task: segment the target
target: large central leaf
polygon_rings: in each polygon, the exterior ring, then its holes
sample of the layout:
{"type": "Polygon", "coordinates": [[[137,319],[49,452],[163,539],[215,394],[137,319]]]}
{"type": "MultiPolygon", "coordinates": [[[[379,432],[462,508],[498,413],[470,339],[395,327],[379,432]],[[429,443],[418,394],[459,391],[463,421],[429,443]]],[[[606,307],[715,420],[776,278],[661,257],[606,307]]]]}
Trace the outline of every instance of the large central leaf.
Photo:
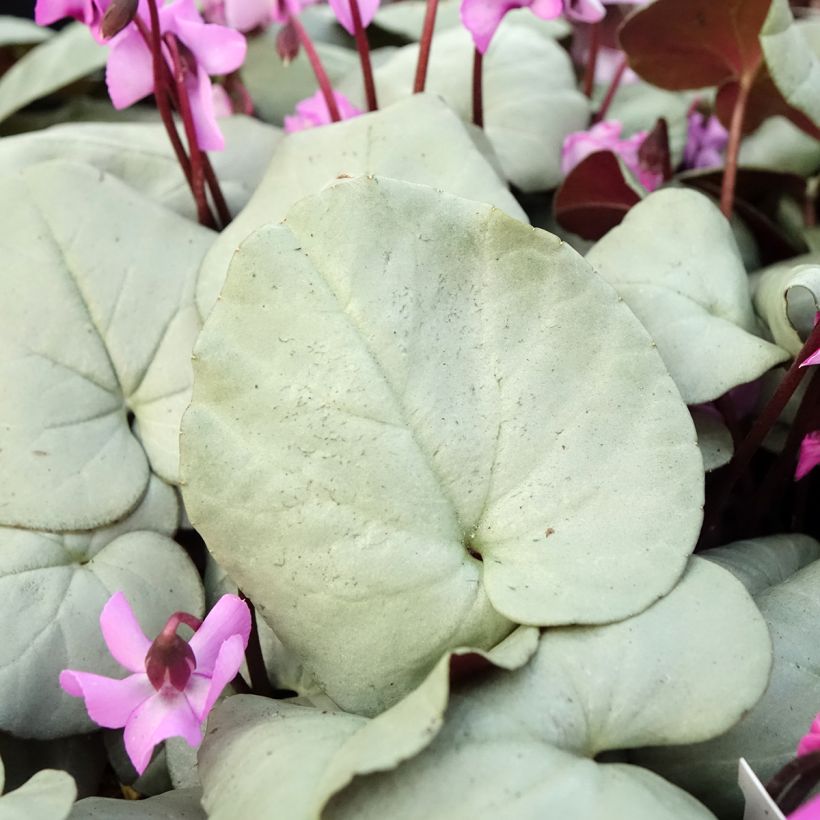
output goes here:
{"type": "Polygon", "coordinates": [[[187,510],[215,557],[260,607],[285,645],[297,652],[333,698],[350,711],[377,712],[413,688],[446,650],[458,645],[491,646],[517,622],[540,625],[613,621],[640,611],[669,590],[680,575],[700,525],[703,471],[691,421],[650,339],[613,290],[566,244],[491,207],[395,180],[361,178],[341,183],[294,206],[282,226],[265,226],[250,237],[235,255],[225,287],[196,345],[194,400],[183,426],[183,471],[187,510]]]}

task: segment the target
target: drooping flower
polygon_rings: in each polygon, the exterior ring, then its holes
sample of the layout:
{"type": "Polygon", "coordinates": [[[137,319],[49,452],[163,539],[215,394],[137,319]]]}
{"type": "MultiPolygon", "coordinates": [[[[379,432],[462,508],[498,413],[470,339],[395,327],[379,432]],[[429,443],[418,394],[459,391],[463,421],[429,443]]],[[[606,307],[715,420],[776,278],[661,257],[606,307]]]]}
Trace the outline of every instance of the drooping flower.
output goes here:
{"type": "MultiPolygon", "coordinates": [[[[604,6],[618,2],[633,3],[644,2],[644,0],[462,0],[460,9],[461,19],[465,27],[471,32],[477,51],[485,53],[495,32],[506,14],[513,9],[528,7],[539,19],[550,20],[555,19],[562,15],[575,22],[594,23],[603,19],[606,13],[604,6]]],[[[330,0],[332,6],[336,2],[346,2],[346,0],[330,0]]]]}
{"type": "Polygon", "coordinates": [[[662,175],[643,167],[639,157],[639,150],[647,136],[647,131],[640,131],[626,139],[621,139],[622,124],[614,119],[596,124],[587,131],[573,132],[565,138],[562,149],[562,172],[566,175],[577,165],[588,156],[598,151],[609,150],[618,155],[648,191],[654,190],[662,183],[662,175]]]}
{"type": "Polygon", "coordinates": [[[60,685],[68,694],[84,698],[90,718],[105,728],[123,728],[126,750],[137,772],[142,773],[149,763],[154,747],[167,738],[181,736],[192,746],[198,746],[202,737],[201,726],[223,689],[235,676],[242,663],[251,627],[251,616],[247,605],[235,595],[223,595],[187,643],[175,633],[181,622],[196,627],[199,620],[185,613],[174,613],[153,644],[143,633],[124,595],[118,591],[107,602],[100,616],[102,634],[112,656],[132,674],[123,679],[114,679],[83,671],[65,670],[60,674],[60,685]]]}
{"type": "MultiPolygon", "coordinates": [[[[349,0],[329,0],[329,3],[338,21],[351,36],[354,32],[354,27],[349,0]]],[[[359,0],[358,4],[361,18],[362,26],[365,28],[371,23],[379,7],[380,0],[359,0]]]]}
{"type": "Polygon", "coordinates": [[[47,26],[57,21],[68,17],[87,25],[97,41],[104,42],[100,29],[101,22],[111,0],[37,0],[34,11],[34,19],[38,25],[47,26]]]}
{"type": "MultiPolygon", "coordinates": [[[[284,116],[284,129],[288,133],[330,124],[332,120],[325,98],[320,90],[310,97],[303,100],[296,104],[295,114],[284,116]]],[[[334,90],[333,94],[342,120],[349,119],[363,113],[353,105],[344,94],[334,90]]]]}
{"type": "MultiPolygon", "coordinates": [[[[210,75],[228,74],[239,68],[245,58],[246,44],[244,37],[232,29],[204,22],[193,0],[175,0],[159,9],[159,20],[162,33],[173,33],[189,53],[188,68],[185,75],[185,85],[188,92],[199,146],[203,150],[223,150],[224,139],[218,126],[214,110],[210,75]]],[[[106,80],[113,105],[119,109],[128,107],[154,92],[154,84],[151,52],[136,27],[132,24],[112,39],[106,74],[106,80]]]]}
{"type": "Polygon", "coordinates": [[[795,480],[799,480],[806,476],[816,467],[820,464],[820,429],[805,436],[802,441],[800,447],[797,467],[795,473],[795,480]]]}
{"type": "Polygon", "coordinates": [[[688,126],[687,139],[684,151],[684,168],[691,169],[718,167],[723,164],[723,157],[728,141],[728,132],[714,115],[705,115],[694,108],[688,115],[688,126]]]}

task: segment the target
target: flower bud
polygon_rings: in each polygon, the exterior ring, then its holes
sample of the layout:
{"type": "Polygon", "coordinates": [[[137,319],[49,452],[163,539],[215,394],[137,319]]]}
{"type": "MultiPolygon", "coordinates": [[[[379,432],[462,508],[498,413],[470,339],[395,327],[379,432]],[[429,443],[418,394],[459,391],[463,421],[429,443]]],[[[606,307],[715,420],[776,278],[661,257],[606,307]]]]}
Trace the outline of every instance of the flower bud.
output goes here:
{"type": "Polygon", "coordinates": [[[300,44],[297,32],[291,22],[288,22],[278,30],[276,37],[275,44],[278,55],[286,66],[298,56],[300,44]]]}
{"type": "Polygon", "coordinates": [[[138,6],[138,0],[113,0],[103,16],[101,23],[101,32],[103,37],[108,39],[114,36],[123,30],[134,18],[137,12],[138,6]]]}
{"type": "Polygon", "coordinates": [[[152,685],[159,692],[167,683],[180,691],[184,690],[196,665],[196,658],[188,642],[177,635],[176,630],[180,623],[186,623],[194,629],[199,627],[199,620],[186,613],[174,613],[162,631],[150,646],[145,658],[146,673],[152,685]]]}

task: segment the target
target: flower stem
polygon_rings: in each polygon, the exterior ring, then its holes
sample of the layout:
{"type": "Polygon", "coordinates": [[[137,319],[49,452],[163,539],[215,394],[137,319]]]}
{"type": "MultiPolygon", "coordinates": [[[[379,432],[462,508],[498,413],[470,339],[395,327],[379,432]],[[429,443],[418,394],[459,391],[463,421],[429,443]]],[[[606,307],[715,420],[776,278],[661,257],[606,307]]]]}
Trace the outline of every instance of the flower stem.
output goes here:
{"type": "Polygon", "coordinates": [[[483,128],[484,123],[483,106],[483,54],[477,49],[475,49],[473,66],[472,85],[473,123],[477,126],[483,128]]]}
{"type": "Polygon", "coordinates": [[[589,29],[590,35],[589,51],[586,64],[583,83],[583,92],[587,98],[591,98],[593,93],[599,50],[600,50],[601,34],[600,23],[590,23],[589,29]]]}
{"type": "Polygon", "coordinates": [[[258,695],[266,697],[273,697],[274,691],[267,674],[267,670],[264,662],[259,635],[256,609],[251,601],[240,589],[239,596],[248,605],[251,615],[251,630],[245,655],[250,678],[252,693],[258,695]]]}
{"type": "Polygon", "coordinates": [[[420,44],[418,60],[414,84],[413,93],[422,93],[425,88],[426,78],[432,41],[437,13],[438,4],[438,0],[427,0],[426,10],[420,44]]]}
{"type": "Polygon", "coordinates": [[[800,786],[802,781],[810,778],[814,781],[801,796],[805,797],[820,775],[820,752],[813,752],[794,759],[784,766],[765,786],[767,792],[778,804],[782,811],[792,811],[798,804],[785,806],[780,802],[791,796],[789,792],[793,790],[795,786],[800,786]]]}
{"type": "Polygon", "coordinates": [[[167,33],[164,37],[164,41],[170,53],[176,92],[176,97],[188,145],[192,175],[192,187],[200,224],[216,229],[216,223],[208,205],[205,187],[205,175],[203,159],[203,153],[199,147],[187,88],[185,82],[186,69],[182,62],[177,39],[173,33],[167,33]]]}
{"type": "Polygon", "coordinates": [[[605,119],[609,109],[619,88],[628,65],[628,61],[625,55],[618,66],[613,76],[609,87],[599,109],[593,117],[593,124],[599,123],[605,119]]]}
{"type": "Polygon", "coordinates": [[[748,101],[753,81],[753,74],[743,76],[739,84],[738,94],[733,111],[730,126],[721,191],[720,208],[726,218],[730,220],[733,210],[738,164],[739,152],[748,101]]]}
{"type": "Polygon", "coordinates": [[[358,0],[349,0],[351,14],[354,30],[354,35],[360,59],[362,71],[368,110],[374,111],[378,108],[375,85],[373,75],[368,38],[362,22],[358,0]]]}
{"type": "Polygon", "coordinates": [[[294,15],[290,20],[305,51],[328,109],[332,122],[339,122],[341,118],[329,78],[311,39],[298,18],[294,15]]]}
{"type": "Polygon", "coordinates": [[[816,324],[805,344],[795,358],[773,396],[769,401],[745,438],[741,443],[728,467],[728,472],[704,523],[703,531],[706,542],[711,545],[716,535],[720,517],[735,485],[750,464],[752,458],[782,413],[786,405],[806,374],[806,370],[800,368],[800,364],[820,348],[820,324],[816,324]]]}

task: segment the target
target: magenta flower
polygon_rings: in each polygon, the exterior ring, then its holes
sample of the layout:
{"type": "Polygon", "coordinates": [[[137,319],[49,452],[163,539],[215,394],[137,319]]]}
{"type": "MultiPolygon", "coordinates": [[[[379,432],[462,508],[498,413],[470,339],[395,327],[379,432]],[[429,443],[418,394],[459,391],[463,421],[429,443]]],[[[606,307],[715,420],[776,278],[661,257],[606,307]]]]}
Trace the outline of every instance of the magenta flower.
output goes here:
{"type": "Polygon", "coordinates": [[[641,131],[626,139],[621,139],[622,124],[618,121],[610,120],[596,124],[587,131],[573,132],[565,138],[562,150],[562,172],[566,175],[577,165],[588,156],[598,151],[608,150],[618,155],[648,191],[654,191],[663,181],[661,175],[643,167],[639,157],[639,150],[647,135],[646,131],[641,131]]]}
{"type": "Polygon", "coordinates": [[[708,168],[722,166],[724,152],[728,142],[728,132],[714,115],[706,116],[693,108],[688,115],[688,128],[687,139],[684,151],[684,168],[689,169],[708,168]]]}
{"type": "MultiPolygon", "coordinates": [[[[175,0],[159,9],[160,27],[163,33],[173,33],[187,49],[191,57],[192,69],[187,71],[185,83],[189,96],[199,147],[206,151],[224,149],[224,139],[218,126],[214,110],[210,75],[228,74],[241,67],[246,51],[246,42],[242,35],[228,28],[204,22],[196,7],[194,0],[175,0]]],[[[109,94],[116,109],[126,108],[152,93],[154,89],[151,53],[136,27],[131,25],[112,39],[106,75],[109,94]]]]}
{"type": "Polygon", "coordinates": [[[260,27],[267,27],[273,22],[284,24],[292,17],[297,16],[306,6],[314,4],[319,0],[209,0],[205,15],[209,21],[222,23],[244,33],[260,27]]]}
{"type": "Polygon", "coordinates": [[[100,31],[102,18],[111,0],[37,0],[34,11],[35,22],[42,26],[46,26],[66,17],[73,18],[89,27],[95,39],[99,42],[105,42],[100,31]]]}
{"type": "Polygon", "coordinates": [[[144,635],[125,596],[119,591],[109,599],[100,616],[102,634],[113,657],[132,674],[123,679],[114,679],[83,671],[65,670],[60,674],[60,685],[70,695],[84,698],[90,718],[105,728],[123,728],[126,750],[137,772],[141,774],[149,763],[154,747],[169,737],[182,736],[190,746],[198,746],[202,738],[201,726],[223,689],[235,676],[242,663],[251,628],[251,616],[246,604],[235,595],[223,595],[202,623],[188,613],[174,613],[153,643],[144,635]],[[176,635],[176,630],[182,622],[196,629],[188,643],[176,635]]]}
{"type": "Polygon", "coordinates": [[[817,796],[808,803],[801,806],[793,812],[788,815],[788,820],[820,820],[820,796],[817,796]]]}
{"type": "MultiPolygon", "coordinates": [[[[329,3],[338,21],[352,36],[354,29],[349,0],[329,0],[329,3]]],[[[359,0],[359,9],[361,17],[362,25],[365,29],[371,23],[379,7],[380,0],[359,0]]]]}
{"type": "Polygon", "coordinates": [[[820,429],[805,436],[802,441],[800,447],[797,466],[795,474],[795,480],[800,480],[811,472],[820,462],[820,429]]]}
{"type": "MultiPolygon", "coordinates": [[[[301,101],[296,105],[295,114],[285,116],[284,121],[285,132],[290,133],[329,124],[332,120],[324,97],[320,89],[312,96],[301,101]]],[[[333,95],[336,101],[340,116],[343,120],[352,118],[363,112],[357,108],[341,93],[334,90],[333,95]]]]}
{"type": "MultiPolygon", "coordinates": [[[[563,14],[569,19],[577,22],[590,23],[598,22],[604,18],[606,12],[604,6],[618,2],[633,3],[641,2],[645,0],[462,0],[460,11],[462,23],[471,32],[477,51],[485,53],[495,32],[506,14],[513,9],[527,7],[540,19],[549,20],[555,19],[563,14]]],[[[331,5],[335,8],[334,1],[330,0],[331,5]]],[[[346,0],[335,0],[338,3],[346,0]]]]}
{"type": "Polygon", "coordinates": [[[820,751],[820,712],[815,717],[806,735],[802,737],[798,744],[796,752],[798,756],[803,756],[815,752],[820,751]]]}

